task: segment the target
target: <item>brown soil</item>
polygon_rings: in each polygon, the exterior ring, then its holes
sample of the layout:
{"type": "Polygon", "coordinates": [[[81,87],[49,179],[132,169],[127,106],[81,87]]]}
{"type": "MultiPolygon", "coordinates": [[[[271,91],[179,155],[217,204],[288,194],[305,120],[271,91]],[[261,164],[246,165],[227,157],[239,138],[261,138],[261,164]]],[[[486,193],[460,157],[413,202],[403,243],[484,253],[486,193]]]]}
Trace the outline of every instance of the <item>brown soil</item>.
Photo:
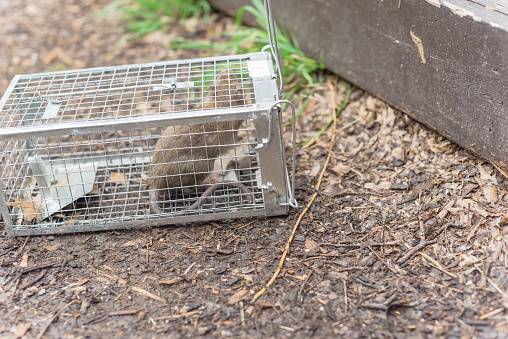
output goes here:
{"type": "MultiPolygon", "coordinates": [[[[286,217],[202,223],[192,225],[150,228],[140,230],[8,239],[4,230],[0,236],[0,336],[36,338],[50,322],[45,334],[46,338],[160,337],[227,337],[307,337],[346,336],[350,338],[435,338],[503,338],[508,336],[507,312],[508,302],[508,249],[506,245],[508,210],[508,182],[488,164],[368,94],[356,88],[338,122],[335,146],[317,197],[300,225],[279,278],[255,304],[251,299],[272,276],[302,206],[286,217]],[[407,257],[408,251],[421,243],[419,250],[407,257]]],[[[169,32],[153,34],[136,43],[125,43],[125,35],[114,19],[94,15],[109,2],[105,0],[0,1],[0,93],[4,92],[13,74],[195,57],[195,52],[167,50],[169,40],[180,35],[218,38],[209,31],[231,29],[234,20],[215,14],[209,21],[175,26],[169,32]]],[[[307,140],[330,120],[333,99],[338,107],[344,95],[345,83],[330,74],[304,111],[298,125],[298,140],[307,140]]],[[[331,138],[330,132],[309,147],[297,149],[297,199],[303,207],[314,192],[316,180],[325,163],[331,138]]]]}

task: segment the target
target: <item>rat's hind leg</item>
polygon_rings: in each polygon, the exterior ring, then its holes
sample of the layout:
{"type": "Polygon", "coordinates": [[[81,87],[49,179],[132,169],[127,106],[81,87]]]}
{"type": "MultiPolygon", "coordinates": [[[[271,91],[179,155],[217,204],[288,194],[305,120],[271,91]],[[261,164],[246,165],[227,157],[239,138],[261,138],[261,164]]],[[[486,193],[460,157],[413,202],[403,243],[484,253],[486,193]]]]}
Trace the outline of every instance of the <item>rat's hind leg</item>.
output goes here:
{"type": "Polygon", "coordinates": [[[159,210],[158,200],[155,191],[151,190],[150,189],[149,196],[149,200],[150,200],[149,204],[150,210],[152,214],[160,214],[160,208],[159,210]]]}

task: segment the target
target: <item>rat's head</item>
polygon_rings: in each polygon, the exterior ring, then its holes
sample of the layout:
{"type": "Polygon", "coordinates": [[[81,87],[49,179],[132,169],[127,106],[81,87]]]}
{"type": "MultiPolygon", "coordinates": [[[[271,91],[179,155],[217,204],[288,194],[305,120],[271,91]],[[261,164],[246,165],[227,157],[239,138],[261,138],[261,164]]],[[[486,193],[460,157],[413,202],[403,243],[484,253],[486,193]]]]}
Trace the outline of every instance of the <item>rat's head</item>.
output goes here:
{"type": "Polygon", "coordinates": [[[229,106],[232,104],[227,104],[227,102],[240,100],[243,98],[243,94],[242,87],[239,76],[231,69],[221,70],[217,75],[213,82],[210,86],[210,93],[215,97],[217,101],[217,105],[222,106],[229,106]]]}
{"type": "Polygon", "coordinates": [[[230,84],[230,83],[234,83],[235,85],[239,83],[239,79],[238,75],[232,70],[230,69],[226,69],[219,72],[218,72],[214,82],[215,87],[216,86],[226,86],[230,84]]]}

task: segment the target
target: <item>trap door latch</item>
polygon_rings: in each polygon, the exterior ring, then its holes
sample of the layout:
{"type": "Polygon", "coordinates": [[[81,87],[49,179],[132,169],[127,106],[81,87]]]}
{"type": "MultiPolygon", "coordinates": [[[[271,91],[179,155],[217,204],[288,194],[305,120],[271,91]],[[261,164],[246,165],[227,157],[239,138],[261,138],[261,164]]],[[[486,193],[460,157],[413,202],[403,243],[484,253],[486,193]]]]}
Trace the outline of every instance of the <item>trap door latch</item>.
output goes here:
{"type": "Polygon", "coordinates": [[[256,127],[258,144],[254,147],[258,150],[268,146],[271,140],[272,128],[277,122],[273,120],[278,118],[280,108],[274,105],[274,99],[277,100],[277,90],[275,82],[277,77],[274,72],[271,60],[267,58],[267,54],[263,56],[257,55],[252,57],[247,62],[248,71],[253,83],[254,93],[257,107],[263,110],[254,117],[260,122],[259,127],[256,127]]]}
{"type": "Polygon", "coordinates": [[[264,133],[260,130],[257,129],[258,134],[257,136],[258,144],[254,147],[259,150],[260,149],[268,146],[270,142],[272,131],[272,123],[274,111],[274,109],[276,113],[277,108],[272,108],[271,110],[266,113],[263,113],[259,116],[265,119],[266,119],[267,124],[267,128],[265,133],[264,133]]]}

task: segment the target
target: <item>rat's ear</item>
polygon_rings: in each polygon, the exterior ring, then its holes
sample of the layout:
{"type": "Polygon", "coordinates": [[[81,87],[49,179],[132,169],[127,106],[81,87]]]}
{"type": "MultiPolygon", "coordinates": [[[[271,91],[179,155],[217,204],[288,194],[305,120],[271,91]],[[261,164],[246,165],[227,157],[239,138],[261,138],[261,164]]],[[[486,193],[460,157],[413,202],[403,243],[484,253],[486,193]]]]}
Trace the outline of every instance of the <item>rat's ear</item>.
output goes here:
{"type": "Polygon", "coordinates": [[[236,84],[235,91],[238,94],[243,94],[243,89],[242,85],[238,84],[237,86],[236,84]]]}

